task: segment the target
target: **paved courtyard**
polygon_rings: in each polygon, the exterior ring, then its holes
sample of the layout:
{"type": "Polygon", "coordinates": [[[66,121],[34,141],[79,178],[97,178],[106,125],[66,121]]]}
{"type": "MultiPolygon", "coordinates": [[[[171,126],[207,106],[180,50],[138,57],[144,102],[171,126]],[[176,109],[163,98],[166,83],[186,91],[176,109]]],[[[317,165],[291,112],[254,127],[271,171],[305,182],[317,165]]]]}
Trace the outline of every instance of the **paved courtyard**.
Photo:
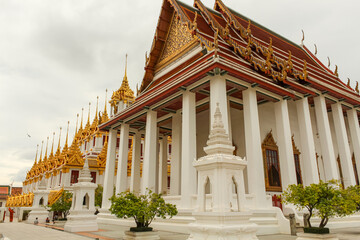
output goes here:
{"type": "MultiPolygon", "coordinates": [[[[129,228],[123,226],[104,224],[99,224],[99,231],[95,232],[67,233],[63,231],[64,222],[59,222],[54,225],[52,224],[47,225],[43,224],[36,226],[32,224],[14,222],[12,223],[6,222],[4,223],[0,223],[0,234],[2,234],[11,240],[46,240],[50,239],[63,240],[86,240],[90,239],[115,240],[122,239],[124,232],[129,228]]],[[[332,233],[337,233],[340,240],[360,240],[360,229],[356,228],[349,228],[345,229],[333,230],[332,233]]],[[[159,231],[160,238],[163,240],[185,240],[189,237],[187,234],[183,234],[161,231],[159,231]]],[[[291,240],[296,239],[296,236],[284,235],[269,235],[267,236],[258,236],[259,240],[291,240]]]]}

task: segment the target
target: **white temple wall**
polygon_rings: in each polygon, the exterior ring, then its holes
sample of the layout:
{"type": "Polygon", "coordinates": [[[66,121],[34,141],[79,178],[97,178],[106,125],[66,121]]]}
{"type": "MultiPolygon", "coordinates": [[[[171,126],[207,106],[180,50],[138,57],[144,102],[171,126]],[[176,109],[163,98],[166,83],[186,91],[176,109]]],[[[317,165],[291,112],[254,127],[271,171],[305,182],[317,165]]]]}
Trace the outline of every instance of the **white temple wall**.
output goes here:
{"type": "Polygon", "coordinates": [[[236,155],[242,157],[246,157],[245,142],[244,120],[244,118],[243,111],[234,108],[230,108],[231,123],[232,133],[232,141],[235,146],[236,151],[236,155]]]}
{"type": "Polygon", "coordinates": [[[274,107],[274,103],[270,102],[264,104],[258,105],[259,118],[260,124],[260,135],[261,141],[262,143],[268,133],[272,130],[272,134],[276,142],[278,142],[278,138],[277,135],[275,118],[274,107]]]}

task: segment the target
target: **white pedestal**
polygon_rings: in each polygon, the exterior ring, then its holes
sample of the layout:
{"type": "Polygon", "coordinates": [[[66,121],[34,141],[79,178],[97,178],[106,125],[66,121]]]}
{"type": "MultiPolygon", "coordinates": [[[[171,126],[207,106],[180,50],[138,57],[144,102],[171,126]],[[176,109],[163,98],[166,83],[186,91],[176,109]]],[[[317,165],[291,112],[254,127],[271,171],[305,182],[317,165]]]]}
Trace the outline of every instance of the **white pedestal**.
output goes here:
{"type": "Polygon", "coordinates": [[[64,230],[70,232],[75,232],[94,231],[98,231],[97,216],[88,212],[88,210],[84,211],[72,211],[70,215],[66,218],[68,219],[64,227],[64,230]]]}
{"type": "Polygon", "coordinates": [[[43,208],[39,207],[41,208],[38,208],[32,209],[28,216],[27,223],[29,223],[33,224],[36,218],[38,218],[38,222],[40,223],[44,223],[46,222],[46,218],[49,216],[49,212],[43,208]]]}
{"type": "Polygon", "coordinates": [[[249,222],[251,214],[243,212],[216,213],[212,212],[202,212],[200,213],[193,214],[196,219],[196,222],[189,225],[191,234],[187,240],[216,240],[220,239],[225,240],[253,240],[258,239],[256,236],[257,225],[249,222]]]}
{"type": "Polygon", "coordinates": [[[304,233],[297,233],[298,238],[295,240],[321,240],[319,239],[328,240],[340,240],[338,239],[336,234],[322,234],[304,233]]]}
{"type": "Polygon", "coordinates": [[[160,239],[160,238],[157,231],[139,232],[137,232],[125,231],[125,236],[122,238],[125,240],[156,240],[160,239]]]}

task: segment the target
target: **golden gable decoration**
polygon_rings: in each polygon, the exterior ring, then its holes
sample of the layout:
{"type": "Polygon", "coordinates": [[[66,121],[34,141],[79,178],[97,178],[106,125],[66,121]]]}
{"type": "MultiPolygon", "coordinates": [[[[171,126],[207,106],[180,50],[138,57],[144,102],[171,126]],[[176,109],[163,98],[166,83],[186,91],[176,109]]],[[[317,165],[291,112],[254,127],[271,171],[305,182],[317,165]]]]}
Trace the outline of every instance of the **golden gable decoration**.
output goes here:
{"type": "Polygon", "coordinates": [[[164,47],[162,51],[161,56],[158,61],[156,68],[157,69],[161,68],[165,64],[171,61],[173,57],[174,57],[191,45],[190,43],[196,42],[188,28],[187,25],[181,23],[177,18],[175,14],[174,14],[172,18],[172,22],[170,26],[169,30],[164,47]]]}

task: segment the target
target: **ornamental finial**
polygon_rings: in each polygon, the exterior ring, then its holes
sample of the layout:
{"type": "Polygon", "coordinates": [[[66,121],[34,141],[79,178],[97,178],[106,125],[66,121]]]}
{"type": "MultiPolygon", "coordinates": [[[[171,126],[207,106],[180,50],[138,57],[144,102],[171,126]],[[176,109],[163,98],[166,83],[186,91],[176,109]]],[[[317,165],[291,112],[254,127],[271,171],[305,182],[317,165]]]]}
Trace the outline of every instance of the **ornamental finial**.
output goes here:
{"type": "Polygon", "coordinates": [[[35,166],[37,163],[37,158],[39,146],[39,144],[37,144],[37,149],[35,159],[35,166]]]}
{"type": "Polygon", "coordinates": [[[51,150],[50,156],[53,156],[54,140],[55,136],[55,132],[53,132],[53,138],[51,150]]]}
{"type": "Polygon", "coordinates": [[[330,59],[331,58],[327,57],[328,61],[328,68],[330,67],[331,61],[330,63],[330,59]]]}
{"type": "Polygon", "coordinates": [[[355,90],[359,95],[359,85],[358,87],[359,83],[357,81],[356,85],[355,90]]]}
{"type": "Polygon", "coordinates": [[[335,72],[333,73],[337,76],[336,77],[340,76],[338,74],[338,67],[339,66],[335,65],[335,72]]]}
{"type": "Polygon", "coordinates": [[[40,153],[39,164],[42,160],[42,155],[43,145],[44,141],[42,141],[42,144],[40,153]]]}
{"type": "Polygon", "coordinates": [[[347,78],[348,79],[347,86],[350,87],[350,80],[351,79],[347,78]]]}
{"type": "Polygon", "coordinates": [[[302,32],[302,36],[301,45],[305,45],[303,44],[305,37],[305,35],[303,30],[301,30],[302,32]]]}
{"type": "Polygon", "coordinates": [[[317,46],[318,45],[314,44],[315,48],[315,57],[317,54],[317,46]]]}

